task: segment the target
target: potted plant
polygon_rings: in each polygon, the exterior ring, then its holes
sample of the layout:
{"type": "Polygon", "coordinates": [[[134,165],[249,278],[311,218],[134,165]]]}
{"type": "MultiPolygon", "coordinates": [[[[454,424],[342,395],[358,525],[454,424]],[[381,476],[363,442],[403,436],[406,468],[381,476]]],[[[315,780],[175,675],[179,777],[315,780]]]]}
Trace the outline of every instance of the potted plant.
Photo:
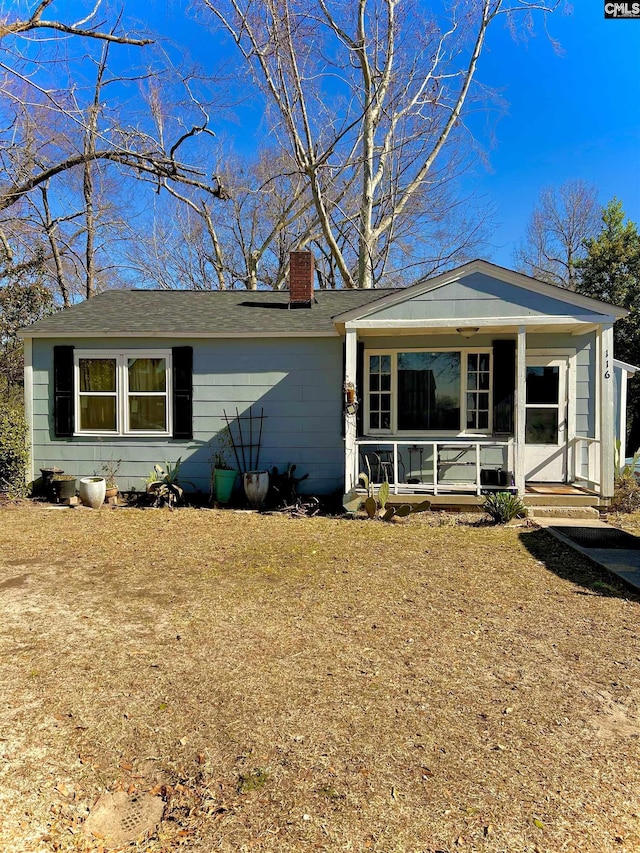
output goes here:
{"type": "Polygon", "coordinates": [[[212,470],[211,483],[212,488],[211,498],[220,504],[228,504],[232,495],[238,472],[230,463],[230,452],[233,447],[233,441],[229,428],[225,427],[217,436],[218,447],[213,453],[211,459],[212,470]]]}
{"type": "Polygon", "coordinates": [[[228,504],[231,498],[238,472],[231,467],[227,458],[223,452],[218,451],[213,454],[212,461],[212,474],[213,492],[217,503],[224,504],[228,504]]]}
{"type": "Polygon", "coordinates": [[[113,455],[109,460],[103,463],[100,468],[100,476],[104,476],[106,482],[105,499],[108,499],[117,496],[119,490],[117,482],[117,476],[122,460],[114,460],[113,455]]]}
{"type": "Polygon", "coordinates": [[[166,504],[170,511],[183,498],[184,492],[181,483],[186,483],[195,489],[194,484],[187,481],[179,480],[179,473],[182,459],[180,457],[173,466],[170,462],[165,462],[166,470],[155,464],[154,468],[146,482],[146,492],[154,497],[154,506],[158,507],[166,504]]]}
{"type": "Polygon", "coordinates": [[[54,474],[51,484],[51,488],[53,493],[53,498],[57,504],[76,496],[76,477],[72,475],[59,474],[54,474]]]}
{"type": "Polygon", "coordinates": [[[42,475],[42,481],[41,494],[45,495],[51,502],[57,498],[53,489],[53,478],[58,474],[64,474],[64,470],[61,468],[52,467],[50,468],[41,468],[40,472],[42,475]]]}

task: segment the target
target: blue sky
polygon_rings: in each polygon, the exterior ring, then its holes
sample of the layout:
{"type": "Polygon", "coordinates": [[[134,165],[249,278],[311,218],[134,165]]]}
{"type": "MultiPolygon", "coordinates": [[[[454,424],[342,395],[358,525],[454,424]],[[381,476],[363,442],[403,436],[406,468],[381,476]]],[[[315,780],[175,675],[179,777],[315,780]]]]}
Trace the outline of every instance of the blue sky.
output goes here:
{"type": "MultiPolygon", "coordinates": [[[[582,179],[596,186],[603,206],[615,195],[622,201],[627,216],[640,224],[640,20],[604,20],[602,0],[576,0],[571,13],[549,15],[548,31],[559,44],[557,51],[537,18],[535,34],[516,43],[502,23],[496,22],[479,65],[478,80],[498,90],[506,102],[505,111],[473,116],[470,123],[488,152],[488,165],[479,165],[466,184],[494,209],[494,226],[486,256],[497,263],[512,267],[514,247],[523,238],[526,224],[542,187],[558,186],[568,179],[582,179]],[[493,137],[489,145],[487,127],[493,137]]],[[[209,70],[224,58],[224,48],[194,23],[187,21],[171,0],[158,0],[147,5],[137,0],[129,0],[126,14],[148,19],[149,26],[187,46],[191,54],[209,70]]],[[[218,128],[224,135],[236,137],[237,150],[246,152],[261,139],[260,116],[249,108],[238,112],[243,124],[225,124],[218,128]]]]}
{"type": "Polygon", "coordinates": [[[543,185],[558,185],[570,178],[581,178],[597,187],[603,205],[616,195],[621,200],[628,217],[640,224],[640,20],[604,20],[603,3],[598,0],[577,0],[572,15],[549,17],[549,32],[559,41],[562,53],[558,55],[542,31],[526,43],[515,44],[508,33],[494,31],[479,67],[479,78],[500,89],[508,104],[507,113],[496,123],[494,147],[490,152],[490,169],[478,178],[476,188],[495,203],[498,228],[493,238],[493,261],[508,266],[512,265],[514,244],[522,238],[531,210],[543,185]]]}

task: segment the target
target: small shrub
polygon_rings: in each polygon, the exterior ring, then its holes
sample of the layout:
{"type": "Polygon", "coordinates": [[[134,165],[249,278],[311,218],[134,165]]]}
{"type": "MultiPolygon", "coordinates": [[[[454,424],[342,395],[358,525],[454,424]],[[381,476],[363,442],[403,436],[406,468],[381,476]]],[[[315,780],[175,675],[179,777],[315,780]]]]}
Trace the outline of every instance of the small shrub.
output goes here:
{"type": "Polygon", "coordinates": [[[0,406],[0,489],[7,491],[11,494],[17,496],[26,494],[26,467],[29,459],[27,444],[27,424],[21,408],[5,405],[0,406]]]}
{"type": "Polygon", "coordinates": [[[640,480],[636,469],[640,460],[640,450],[636,451],[630,463],[623,464],[620,448],[620,440],[616,441],[614,458],[615,470],[614,493],[610,507],[613,512],[632,513],[640,508],[640,480]]]}
{"type": "Polygon", "coordinates": [[[258,790],[264,786],[269,779],[269,774],[266,769],[256,768],[252,772],[245,774],[241,774],[238,779],[237,792],[243,794],[258,790]]]}
{"type": "Polygon", "coordinates": [[[186,483],[195,489],[194,484],[189,481],[183,481],[179,479],[179,474],[181,463],[180,457],[173,466],[170,462],[165,462],[166,470],[155,464],[154,468],[146,482],[146,492],[154,497],[154,507],[167,505],[170,510],[183,499],[184,491],[181,483],[186,483]]]}
{"type": "Polygon", "coordinates": [[[640,509],[640,482],[636,474],[632,472],[628,472],[616,478],[615,485],[614,494],[610,505],[610,509],[615,512],[630,513],[640,509]]]}
{"type": "Polygon", "coordinates": [[[524,516],[526,510],[524,505],[519,496],[506,492],[497,492],[486,497],[483,506],[484,511],[491,516],[495,523],[500,524],[506,523],[517,517],[524,516]]]}

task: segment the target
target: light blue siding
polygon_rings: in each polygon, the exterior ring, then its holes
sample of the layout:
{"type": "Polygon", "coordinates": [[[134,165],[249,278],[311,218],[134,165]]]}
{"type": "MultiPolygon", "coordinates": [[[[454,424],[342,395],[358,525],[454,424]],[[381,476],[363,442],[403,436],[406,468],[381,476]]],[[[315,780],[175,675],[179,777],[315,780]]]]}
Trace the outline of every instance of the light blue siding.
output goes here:
{"type": "Polygon", "coordinates": [[[584,316],[593,314],[592,310],[567,304],[563,301],[503,282],[482,273],[473,273],[462,280],[450,283],[368,315],[368,320],[420,320],[451,319],[457,321],[479,319],[542,316],[584,316]]]}
{"type": "Polygon", "coordinates": [[[192,345],[194,354],[193,383],[194,438],[190,441],[162,438],[134,437],[57,439],[53,436],[51,379],[54,341],[33,340],[34,390],[34,469],[57,464],[76,476],[91,476],[108,458],[122,459],[118,480],[120,487],[141,489],[154,464],[183,458],[182,475],[204,491],[209,490],[211,456],[216,444],[216,436],[225,425],[224,411],[233,422],[237,414],[246,415],[252,405],[255,416],[265,411],[259,466],[263,469],[276,466],[282,471],[290,462],[297,465],[296,475],[310,474],[300,490],[324,495],[342,489],[344,473],[344,449],[342,423],[343,341],[337,338],[222,340],[197,341],[156,339],[151,340],[101,339],[66,341],[80,349],[106,349],[114,351],[192,345]]]}

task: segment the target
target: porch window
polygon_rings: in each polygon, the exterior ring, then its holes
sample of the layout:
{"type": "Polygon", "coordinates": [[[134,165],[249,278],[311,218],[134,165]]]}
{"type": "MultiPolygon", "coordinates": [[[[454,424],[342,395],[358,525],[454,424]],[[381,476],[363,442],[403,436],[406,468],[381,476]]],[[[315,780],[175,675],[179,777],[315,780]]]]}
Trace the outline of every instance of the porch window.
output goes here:
{"type": "Polygon", "coordinates": [[[490,353],[467,353],[466,393],[467,404],[466,415],[466,429],[473,431],[483,431],[489,429],[489,420],[490,404],[489,400],[491,380],[490,365],[490,353]]]}
{"type": "Polygon", "coordinates": [[[369,357],[369,420],[371,428],[387,430],[391,429],[391,402],[392,398],[391,389],[391,356],[382,354],[369,357]]]}
{"type": "Polygon", "coordinates": [[[369,353],[367,357],[367,409],[364,420],[370,433],[488,433],[491,427],[491,394],[492,390],[491,351],[466,350],[413,350],[369,353]]]}
{"type": "Polygon", "coordinates": [[[560,369],[557,365],[542,366],[534,365],[527,365],[526,374],[526,415],[525,440],[527,444],[542,445],[557,445],[559,440],[560,369]]]}
{"type": "Polygon", "coordinates": [[[402,352],[397,354],[398,397],[397,418],[398,431],[460,430],[460,365],[461,361],[460,352],[402,352]]]}
{"type": "Polygon", "coordinates": [[[93,351],[75,351],[76,386],[76,430],[77,434],[166,435],[170,430],[170,386],[171,354],[167,351],[144,353],[133,352],[109,353],[93,351]]]}

